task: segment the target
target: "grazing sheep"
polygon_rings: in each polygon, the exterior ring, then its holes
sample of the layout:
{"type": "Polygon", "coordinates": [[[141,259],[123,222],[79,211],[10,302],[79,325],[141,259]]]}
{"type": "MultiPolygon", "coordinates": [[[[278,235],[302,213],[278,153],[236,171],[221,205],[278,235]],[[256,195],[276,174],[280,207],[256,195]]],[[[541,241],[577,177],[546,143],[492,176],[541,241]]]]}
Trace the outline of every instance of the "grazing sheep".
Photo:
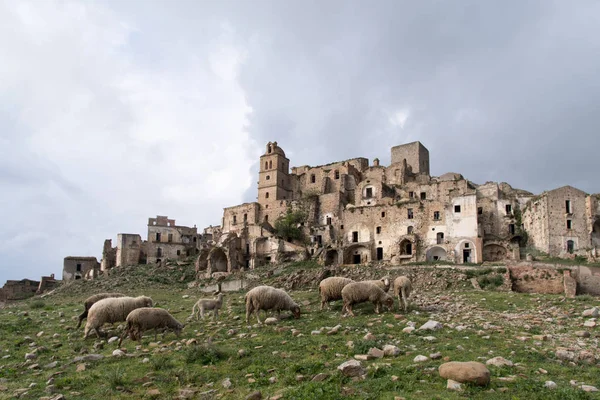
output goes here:
{"type": "Polygon", "coordinates": [[[223,294],[219,293],[216,299],[200,299],[194,304],[192,313],[190,317],[196,316],[196,320],[200,320],[198,314],[204,319],[204,312],[209,310],[213,310],[213,319],[218,318],[218,310],[222,308],[223,302],[223,294]]]}
{"type": "Polygon", "coordinates": [[[391,283],[389,277],[384,277],[378,280],[372,280],[362,281],[365,282],[371,283],[375,284],[380,287],[383,291],[387,293],[389,290],[391,283]]]}
{"type": "Polygon", "coordinates": [[[398,299],[398,309],[403,304],[405,312],[408,312],[408,299],[410,295],[412,290],[412,286],[411,282],[409,278],[405,276],[399,276],[394,281],[394,294],[398,299]]]}
{"type": "Polygon", "coordinates": [[[88,317],[84,332],[84,340],[89,334],[93,329],[99,338],[100,334],[99,328],[105,323],[121,322],[126,320],[128,314],[135,309],[143,307],[153,307],[153,302],[151,298],[144,296],[140,296],[135,298],[131,297],[112,298],[108,298],[98,301],[90,307],[88,317]]]}
{"type": "Polygon", "coordinates": [[[319,290],[321,301],[321,309],[322,311],[326,303],[329,306],[328,302],[342,299],[342,290],[347,284],[355,282],[351,279],[342,277],[329,277],[321,281],[319,285],[319,290]]]}
{"type": "Polygon", "coordinates": [[[352,305],[369,301],[375,305],[375,312],[379,313],[382,304],[385,304],[390,310],[393,306],[394,302],[393,297],[386,293],[376,284],[369,282],[356,282],[346,285],[342,290],[342,296],[344,303],[342,313],[346,309],[350,315],[354,316],[352,309],[352,305]]]}
{"type": "Polygon", "coordinates": [[[258,322],[260,325],[259,312],[261,310],[272,310],[276,311],[279,317],[281,310],[291,310],[295,318],[300,318],[300,308],[287,293],[283,290],[268,286],[259,286],[250,290],[245,296],[246,312],[246,322],[249,323],[249,319],[252,312],[256,312],[258,322]]]}
{"type": "Polygon", "coordinates": [[[83,319],[87,318],[90,307],[95,303],[100,300],[107,298],[114,298],[125,297],[125,295],[120,293],[100,293],[91,296],[86,299],[84,303],[84,307],[85,309],[83,313],[78,317],[79,319],[76,329],[79,329],[83,320],[83,319]]]}
{"type": "Polygon", "coordinates": [[[143,332],[154,328],[155,342],[157,337],[157,331],[160,329],[164,330],[169,329],[173,330],[175,334],[179,337],[184,325],[179,322],[166,310],[158,308],[153,308],[143,307],[135,309],[129,313],[126,319],[126,328],[121,337],[118,346],[120,346],[124,338],[129,335],[132,340],[141,340],[143,332]]]}

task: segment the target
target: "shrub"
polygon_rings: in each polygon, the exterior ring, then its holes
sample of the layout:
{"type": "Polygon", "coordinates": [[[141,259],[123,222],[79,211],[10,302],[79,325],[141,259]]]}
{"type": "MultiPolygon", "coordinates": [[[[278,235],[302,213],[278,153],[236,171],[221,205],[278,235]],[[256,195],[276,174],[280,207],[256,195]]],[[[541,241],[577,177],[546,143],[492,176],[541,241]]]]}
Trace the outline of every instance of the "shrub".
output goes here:
{"type": "Polygon", "coordinates": [[[200,363],[203,365],[209,365],[216,364],[217,362],[226,358],[226,354],[222,351],[217,349],[211,345],[201,345],[190,348],[186,351],[185,356],[185,362],[189,364],[196,363],[200,363]]]}
{"type": "Polygon", "coordinates": [[[42,300],[35,300],[31,302],[30,307],[32,309],[40,309],[45,307],[45,302],[42,300]]]}

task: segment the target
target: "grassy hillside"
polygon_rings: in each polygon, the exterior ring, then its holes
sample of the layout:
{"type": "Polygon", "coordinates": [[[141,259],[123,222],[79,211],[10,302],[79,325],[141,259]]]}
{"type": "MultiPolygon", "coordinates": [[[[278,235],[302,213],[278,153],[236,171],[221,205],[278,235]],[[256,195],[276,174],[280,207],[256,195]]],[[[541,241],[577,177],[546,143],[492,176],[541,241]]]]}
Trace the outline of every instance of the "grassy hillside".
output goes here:
{"type": "MultiPolygon", "coordinates": [[[[190,287],[194,277],[193,264],[184,263],[159,270],[146,266],[130,267],[95,281],[78,281],[60,288],[47,297],[14,304],[0,311],[0,398],[35,399],[63,394],[66,399],[112,398],[117,399],[159,398],[239,399],[259,390],[264,398],[307,399],[339,399],[343,398],[392,399],[399,397],[410,399],[594,399],[600,397],[571,384],[571,380],[600,388],[598,328],[582,326],[591,319],[580,316],[584,310],[598,304],[598,299],[587,296],[572,300],[557,296],[475,291],[456,284],[449,289],[416,293],[412,298],[412,311],[406,315],[397,311],[375,315],[371,304],[355,307],[356,318],[342,318],[340,301],[333,303],[330,310],[320,311],[316,287],[321,270],[303,263],[250,273],[259,281],[299,286],[288,293],[303,306],[301,319],[284,318],[275,325],[258,326],[253,315],[248,326],[245,321],[243,298],[245,291],[226,293],[226,304],[219,320],[188,320],[193,305],[202,295],[197,287],[190,287]],[[147,333],[141,343],[125,340],[121,348],[125,355],[112,355],[118,345],[105,339],[82,339],[84,329],[74,330],[85,297],[102,291],[118,291],[133,295],[147,294],[186,325],[180,338],[169,332],[155,341],[153,333],[147,333]],[[463,392],[449,391],[436,369],[447,360],[485,362],[497,355],[512,361],[513,366],[490,367],[492,381],[488,387],[463,386],[463,392]],[[362,378],[342,377],[337,366],[374,347],[381,349],[388,344],[398,346],[399,356],[361,361],[368,373],[362,378]],[[409,325],[419,327],[429,320],[439,321],[444,326],[441,330],[404,332],[409,325]],[[579,358],[573,361],[563,360],[562,346],[579,358]],[[545,381],[554,381],[558,387],[553,390],[544,387],[545,381]],[[429,358],[423,362],[413,361],[418,354],[429,358]],[[590,336],[584,337],[577,331],[588,331],[590,336]]],[[[104,326],[109,338],[120,333],[119,326],[104,326]]]]}

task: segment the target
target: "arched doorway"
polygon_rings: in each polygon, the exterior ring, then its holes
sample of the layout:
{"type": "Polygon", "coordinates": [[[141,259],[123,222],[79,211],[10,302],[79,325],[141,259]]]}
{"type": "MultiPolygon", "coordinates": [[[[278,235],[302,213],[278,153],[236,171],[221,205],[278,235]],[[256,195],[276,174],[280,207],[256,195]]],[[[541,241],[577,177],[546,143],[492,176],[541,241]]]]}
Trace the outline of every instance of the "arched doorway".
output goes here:
{"type": "Polygon", "coordinates": [[[447,259],[447,253],[445,249],[439,246],[434,246],[427,250],[426,255],[426,259],[431,262],[436,261],[443,261],[447,259]]]}
{"type": "Polygon", "coordinates": [[[413,246],[412,243],[409,239],[405,239],[400,242],[400,255],[412,255],[413,251],[412,253],[413,246]]]}
{"type": "Polygon", "coordinates": [[[491,244],[483,246],[483,261],[501,261],[507,259],[507,250],[505,247],[498,244],[491,244]]]}
{"type": "Polygon", "coordinates": [[[327,250],[325,258],[325,266],[334,265],[338,264],[338,251],[336,250],[327,250]]]}
{"type": "Polygon", "coordinates": [[[228,268],[228,262],[227,257],[224,251],[220,248],[216,248],[210,253],[210,258],[211,270],[214,272],[227,272],[228,268]]]}
{"type": "Polygon", "coordinates": [[[456,250],[456,262],[460,264],[471,263],[478,263],[477,255],[474,243],[468,240],[463,240],[457,245],[456,250]]]}
{"type": "Polygon", "coordinates": [[[352,246],[347,249],[344,254],[344,264],[362,264],[371,261],[371,256],[370,251],[367,247],[360,245],[352,246]]]}
{"type": "Polygon", "coordinates": [[[598,220],[594,223],[591,236],[592,246],[596,248],[600,248],[600,220],[598,220]]]}

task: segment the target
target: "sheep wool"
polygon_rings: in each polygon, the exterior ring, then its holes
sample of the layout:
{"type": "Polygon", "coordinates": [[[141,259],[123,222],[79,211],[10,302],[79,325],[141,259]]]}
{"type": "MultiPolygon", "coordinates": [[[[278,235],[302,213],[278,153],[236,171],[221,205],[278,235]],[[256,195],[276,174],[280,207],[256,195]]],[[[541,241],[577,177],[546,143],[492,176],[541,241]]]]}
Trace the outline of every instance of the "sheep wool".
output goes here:
{"type": "Polygon", "coordinates": [[[155,341],[159,329],[163,330],[170,329],[179,337],[184,325],[175,319],[166,309],[143,307],[135,309],[129,313],[126,319],[126,328],[119,342],[119,347],[121,344],[123,339],[128,335],[133,340],[141,340],[143,333],[148,330],[154,329],[155,337],[155,341]]]}
{"type": "Polygon", "coordinates": [[[328,303],[331,301],[338,300],[342,299],[342,290],[347,284],[355,282],[353,280],[348,278],[342,277],[329,277],[321,281],[319,285],[319,290],[321,302],[321,309],[322,311],[326,303],[329,307],[328,303]]]}
{"type": "Polygon", "coordinates": [[[405,313],[408,311],[408,299],[410,295],[412,290],[412,286],[411,282],[409,278],[405,276],[399,276],[394,281],[394,294],[398,300],[398,306],[399,308],[403,305],[405,313]]]}
{"type": "Polygon", "coordinates": [[[291,310],[295,318],[300,318],[300,308],[284,290],[275,288],[270,286],[259,286],[250,290],[245,296],[246,312],[246,321],[248,324],[251,313],[255,311],[259,325],[260,324],[259,313],[260,310],[272,310],[276,311],[279,317],[281,310],[291,310]]]}
{"type": "Polygon", "coordinates": [[[384,277],[378,280],[372,280],[362,281],[365,282],[371,283],[375,284],[380,287],[383,291],[387,293],[389,290],[391,283],[390,279],[388,277],[384,277]]]}
{"type": "Polygon", "coordinates": [[[223,294],[219,293],[216,299],[200,299],[194,304],[191,316],[192,317],[196,314],[196,320],[200,320],[199,319],[198,313],[203,320],[205,311],[213,310],[213,319],[218,318],[218,310],[222,308],[223,304],[223,294]]]}
{"type": "Polygon", "coordinates": [[[386,293],[376,284],[369,282],[356,282],[346,285],[342,290],[342,296],[344,303],[342,313],[346,309],[350,315],[354,316],[352,309],[352,305],[369,301],[375,305],[375,312],[379,313],[382,305],[386,305],[390,310],[393,306],[394,301],[392,297],[386,293]]]}
{"type": "Polygon", "coordinates": [[[107,298],[127,297],[123,294],[119,293],[100,293],[91,296],[86,299],[84,303],[84,310],[82,314],[78,316],[79,320],[76,329],[79,329],[82,323],[83,319],[87,318],[90,307],[95,303],[100,300],[107,298]]]}
{"type": "Polygon", "coordinates": [[[135,309],[143,307],[153,307],[153,302],[151,298],[144,296],[134,297],[108,298],[97,301],[89,310],[88,317],[84,332],[84,337],[86,339],[92,329],[99,338],[100,334],[99,328],[105,323],[112,323],[125,321],[129,313],[135,309]]]}

